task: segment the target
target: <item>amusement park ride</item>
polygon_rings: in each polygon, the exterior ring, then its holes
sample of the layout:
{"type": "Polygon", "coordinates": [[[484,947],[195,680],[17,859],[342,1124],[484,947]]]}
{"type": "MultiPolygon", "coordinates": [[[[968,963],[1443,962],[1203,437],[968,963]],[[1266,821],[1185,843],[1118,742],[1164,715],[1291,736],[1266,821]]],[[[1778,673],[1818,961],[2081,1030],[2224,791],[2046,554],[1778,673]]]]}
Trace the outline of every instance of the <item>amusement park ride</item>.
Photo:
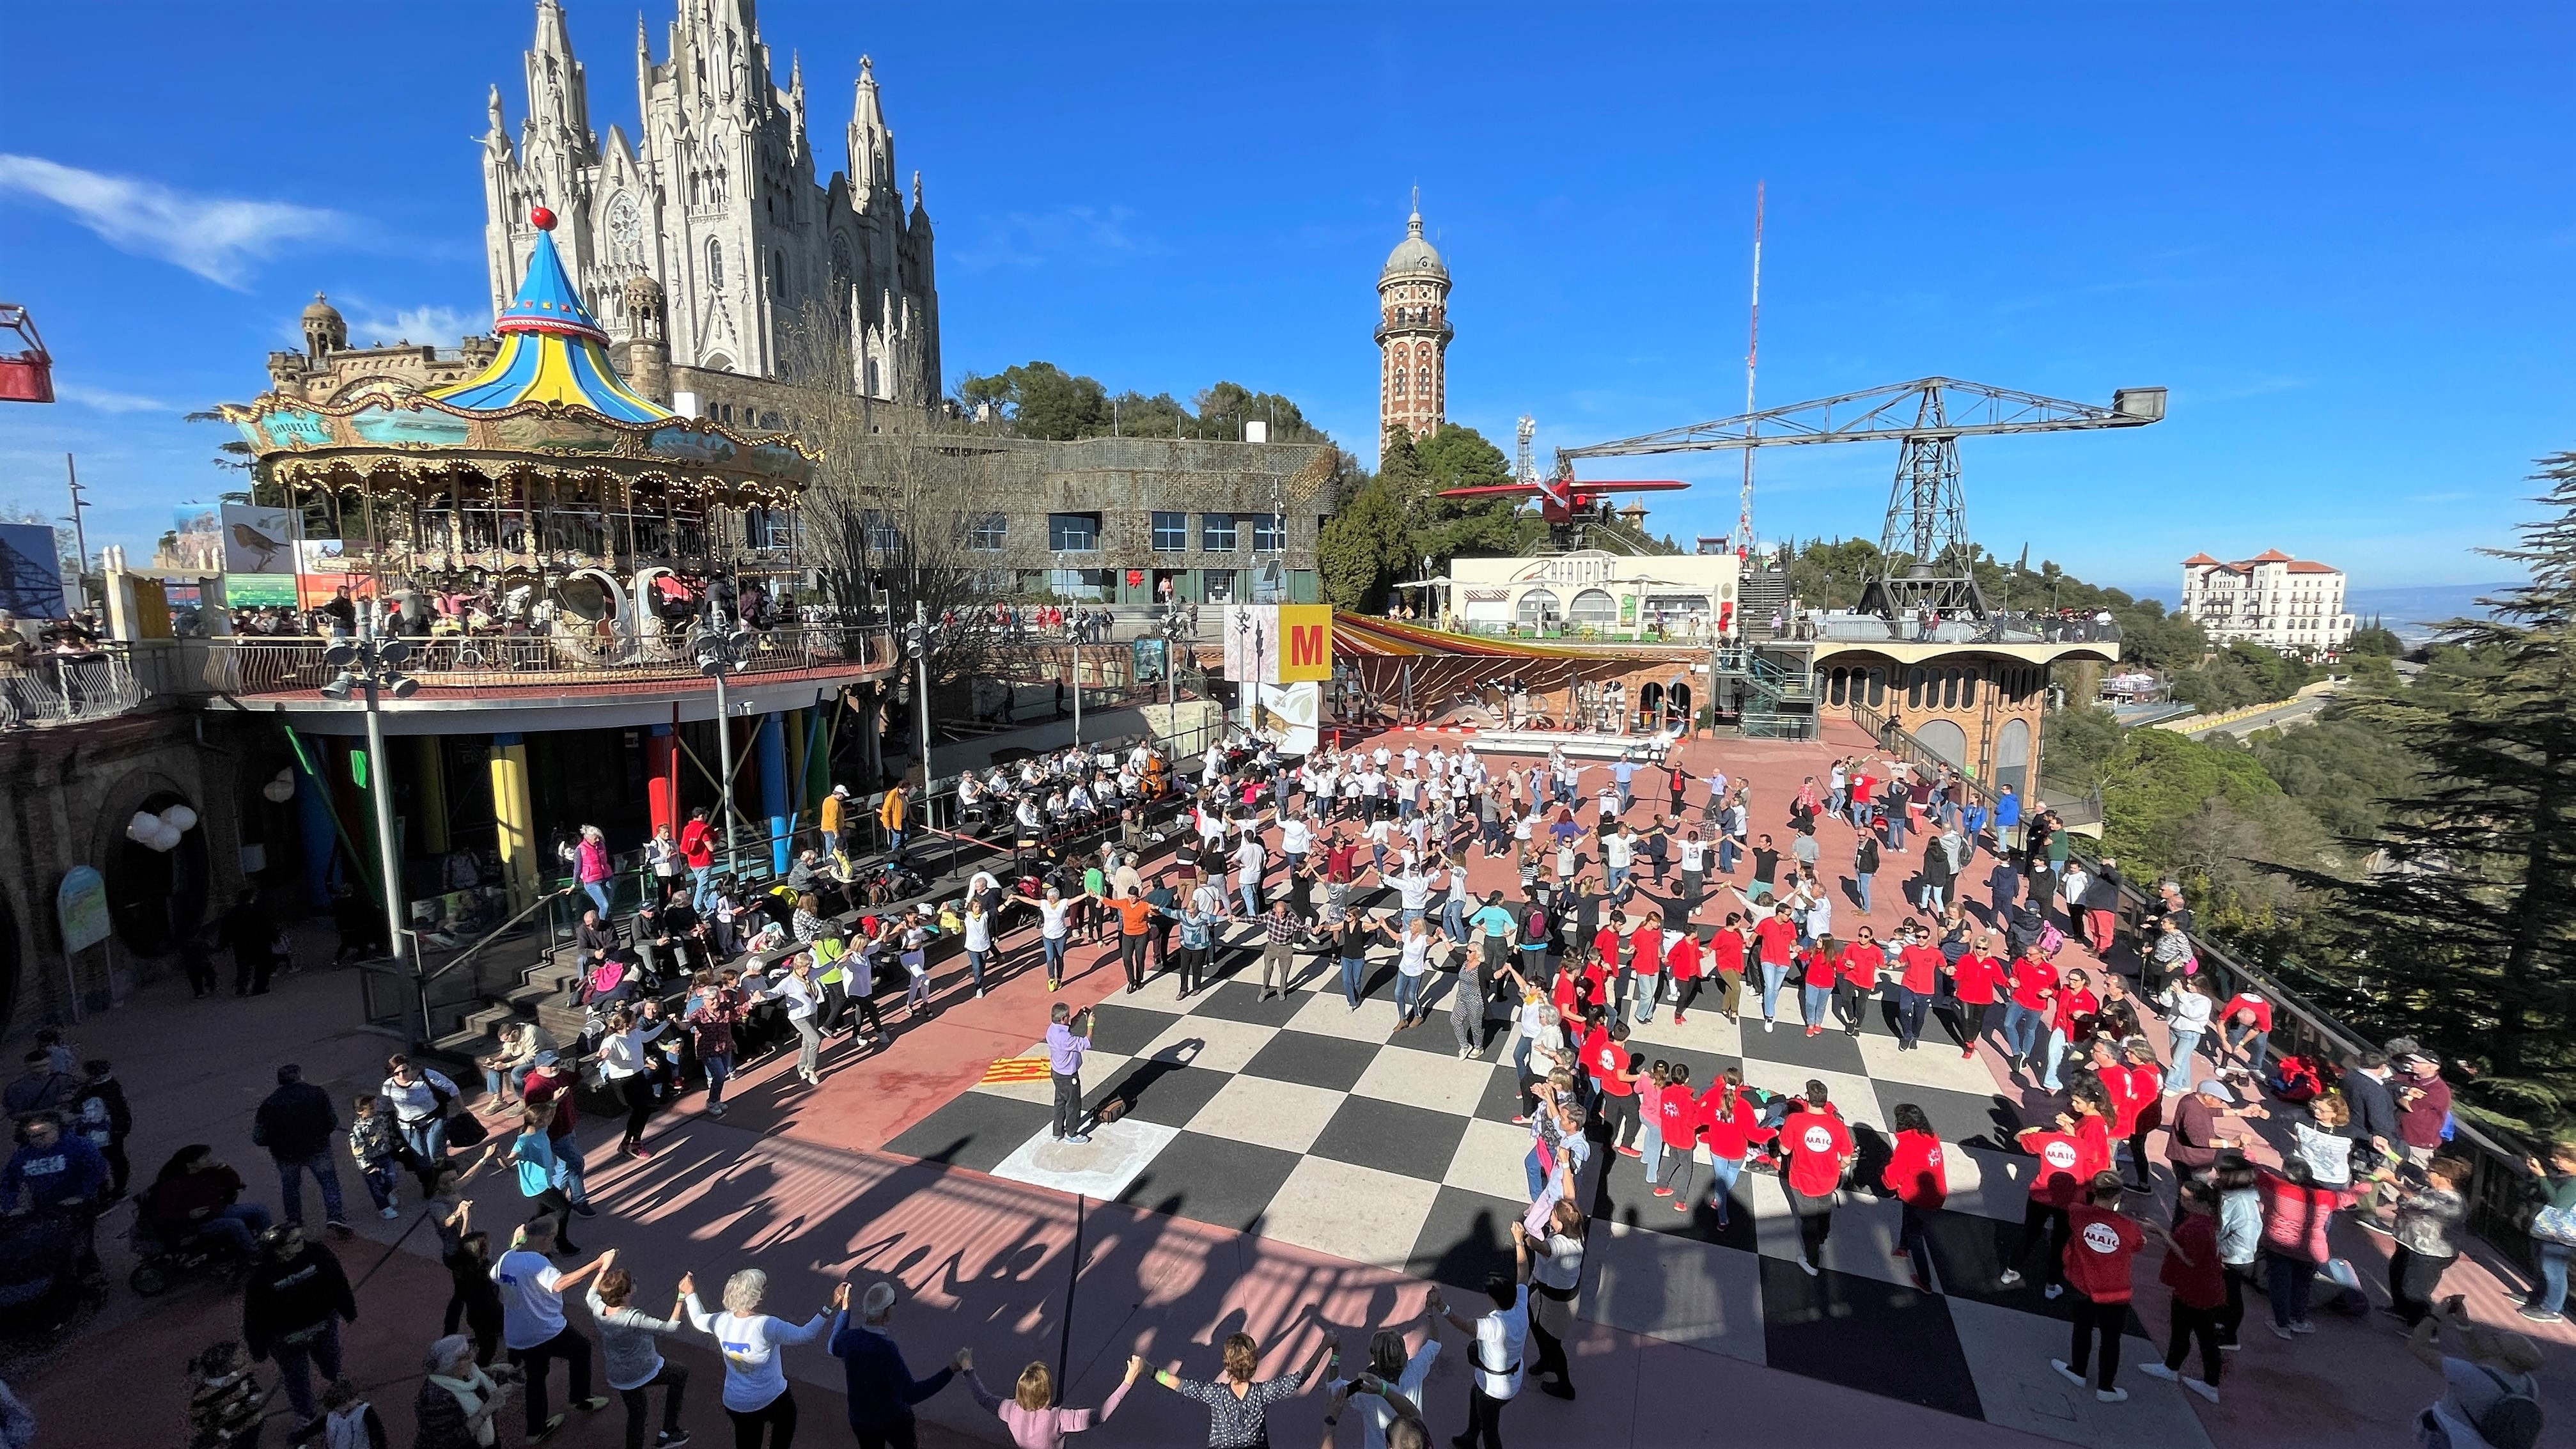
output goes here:
{"type": "Polygon", "coordinates": [[[1515,482],[1443,489],[1438,496],[1452,498],[1509,498],[1531,500],[1550,530],[1552,544],[1560,550],[1580,546],[1582,530],[1586,524],[1608,521],[1610,494],[1680,490],[1691,486],[1684,481],[1577,481],[1563,452],[1556,472],[1543,476],[1538,471],[1533,454],[1534,419],[1525,415],[1518,420],[1515,482]]]}
{"type": "Polygon", "coordinates": [[[52,403],[55,399],[50,366],[51,360],[26,310],[17,304],[0,303],[0,402],[52,403]]]}

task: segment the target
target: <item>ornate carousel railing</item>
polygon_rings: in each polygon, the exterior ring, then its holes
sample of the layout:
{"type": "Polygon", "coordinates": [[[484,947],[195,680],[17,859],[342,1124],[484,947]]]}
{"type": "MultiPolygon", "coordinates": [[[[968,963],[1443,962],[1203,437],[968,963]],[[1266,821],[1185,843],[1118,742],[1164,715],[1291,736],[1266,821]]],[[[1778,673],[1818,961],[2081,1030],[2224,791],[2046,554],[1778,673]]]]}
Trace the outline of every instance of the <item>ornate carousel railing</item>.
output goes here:
{"type": "MultiPolygon", "coordinates": [[[[428,692],[451,698],[485,692],[522,692],[533,686],[639,685],[702,679],[696,653],[684,635],[656,633],[635,639],[584,632],[512,635],[445,635],[409,639],[414,651],[402,668],[428,692]]],[[[337,673],[322,658],[331,641],[323,637],[233,637],[208,641],[203,686],[218,693],[240,696],[304,693],[318,689],[337,673]]],[[[898,662],[898,644],[886,630],[833,626],[786,626],[755,632],[733,672],[738,676],[807,671],[887,668],[898,662]]]]}

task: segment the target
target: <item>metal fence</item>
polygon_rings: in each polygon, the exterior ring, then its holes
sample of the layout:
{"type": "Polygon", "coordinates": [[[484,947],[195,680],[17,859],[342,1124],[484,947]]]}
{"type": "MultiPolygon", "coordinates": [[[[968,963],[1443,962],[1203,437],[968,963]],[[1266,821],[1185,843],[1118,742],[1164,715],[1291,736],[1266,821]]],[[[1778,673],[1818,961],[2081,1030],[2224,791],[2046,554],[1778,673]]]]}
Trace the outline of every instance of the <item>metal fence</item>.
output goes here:
{"type": "Polygon", "coordinates": [[[81,654],[45,654],[33,656],[23,663],[0,668],[0,726],[12,727],[97,720],[120,714],[139,706],[147,694],[135,678],[127,648],[119,643],[81,654]]]}
{"type": "MultiPolygon", "coordinates": [[[[2201,972],[2209,976],[2222,1001],[2243,990],[2257,993],[2274,1006],[2273,1055],[2292,1053],[2331,1065],[2376,1047],[2363,1034],[2283,984],[2278,976],[2248,965],[2210,937],[2197,931],[2189,935],[2201,972]]],[[[2469,1228],[2527,1270],[2534,1265],[2527,1221],[2534,1201],[2533,1184],[2523,1164],[2526,1148],[2504,1143],[2463,1120],[2454,1120],[2454,1138],[2443,1150],[2469,1163],[2472,1177],[2465,1191],[2469,1228]]],[[[1935,766],[1949,763],[1878,711],[1853,704],[1851,718],[1892,752],[1913,763],[1935,766]]],[[[2120,926],[2136,940],[2153,903],[2146,894],[2124,880],[2121,887],[2120,926]]],[[[2081,836],[2070,836],[2070,852],[2092,861],[2099,859],[2100,844],[2081,836]]],[[[1962,776],[1967,788],[1991,810],[1995,798],[1981,781],[1962,776]]]]}
{"type": "MultiPolygon", "coordinates": [[[[632,640],[562,633],[546,635],[433,636],[409,638],[413,652],[402,668],[424,688],[470,698],[489,691],[524,691],[533,686],[630,685],[660,681],[693,681],[702,677],[694,650],[681,636],[658,635],[632,640]]],[[[236,637],[208,641],[202,684],[215,692],[238,696],[307,692],[329,682],[338,671],[322,657],[333,641],[322,637],[236,637]]],[[[890,668],[900,660],[900,649],[890,630],[835,626],[787,626],[748,634],[749,645],[732,671],[737,676],[806,671],[890,668]]]]}

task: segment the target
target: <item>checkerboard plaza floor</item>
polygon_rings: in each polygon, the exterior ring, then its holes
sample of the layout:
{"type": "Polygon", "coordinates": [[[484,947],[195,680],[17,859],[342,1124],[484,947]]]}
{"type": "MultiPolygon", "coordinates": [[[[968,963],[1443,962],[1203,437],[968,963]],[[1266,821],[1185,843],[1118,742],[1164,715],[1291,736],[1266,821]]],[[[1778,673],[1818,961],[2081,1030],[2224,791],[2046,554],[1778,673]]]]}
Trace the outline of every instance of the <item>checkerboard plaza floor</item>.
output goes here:
{"type": "MultiPolygon", "coordinates": [[[[1507,1233],[1528,1202],[1507,1023],[1496,1017],[1483,1053],[1461,1060],[1446,1016],[1455,976],[1439,976],[1424,1024],[1396,1032],[1392,959],[1372,960],[1368,996],[1355,1012],[1342,1000],[1336,963],[1303,952],[1288,996],[1262,1000],[1255,932],[1236,927],[1208,986],[1185,1001],[1168,973],[1097,1006],[1083,1090],[1086,1108],[1123,1107],[1083,1148],[1053,1143],[1050,1082],[977,1085],[903,1132],[888,1150],[1246,1232],[1471,1291],[1510,1260],[1507,1233]]],[[[1634,1051],[1689,1063],[1694,1084],[1741,1064],[1750,1084],[1788,1093],[1824,1081],[1861,1146],[1854,1182],[1876,1182],[1897,1102],[1921,1105],[1950,1147],[1950,1201],[1931,1232],[1936,1292],[1918,1291],[1895,1251],[1899,1207],[1868,1192],[1848,1193],[1814,1279],[1800,1271],[1797,1231],[1776,1178],[1744,1173],[1719,1224],[1704,1150],[1693,1160],[1688,1199],[1655,1197],[1636,1158],[1600,1153],[1580,1315],[1622,1330],[2080,1444],[2196,1447],[2209,1439],[2177,1388],[2123,1369],[2130,1403],[2102,1406],[2047,1367],[2068,1351],[2068,1310],[2042,1296],[2037,1274],[2012,1289],[1998,1285],[2023,1217],[2027,1160],[2006,1150],[2019,1110],[1937,1024],[1916,1052],[1899,1052],[1890,1016],[1874,1001],[1860,1035],[1806,1036],[1792,989],[1767,1033],[1750,994],[1743,1023],[1728,1023],[1709,994],[1684,1024],[1660,1004],[1651,1022],[1632,1026],[1634,1051]]],[[[2122,1354],[2128,1366],[2157,1356],[2132,1314],[2122,1354]]]]}

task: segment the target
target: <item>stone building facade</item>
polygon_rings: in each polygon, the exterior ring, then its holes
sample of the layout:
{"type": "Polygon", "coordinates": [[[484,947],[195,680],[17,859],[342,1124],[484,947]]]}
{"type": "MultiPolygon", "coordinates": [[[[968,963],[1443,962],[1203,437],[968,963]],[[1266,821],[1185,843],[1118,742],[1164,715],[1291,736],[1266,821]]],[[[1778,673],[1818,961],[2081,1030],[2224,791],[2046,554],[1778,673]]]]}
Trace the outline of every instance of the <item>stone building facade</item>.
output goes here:
{"type": "Polygon", "coordinates": [[[2200,622],[2214,642],[2221,644],[2244,640],[2285,653],[2308,655],[2338,651],[2354,632],[2357,620],[2343,609],[2347,575],[2332,566],[2270,550],[2248,559],[2225,563],[2203,552],[2183,561],[2183,594],[2179,612],[2200,622]]]}
{"type": "Polygon", "coordinates": [[[659,63],[639,19],[636,62],[643,134],[634,142],[613,126],[604,141],[589,127],[586,80],[558,0],[538,0],[536,43],[525,55],[527,110],[514,145],[497,86],[491,91],[484,155],[487,260],[496,312],[513,293],[537,234],[528,216],[539,205],[557,214],[556,245],[593,314],[621,344],[638,333],[630,278],[649,278],[660,301],[659,329],[673,368],[771,378],[781,366],[782,335],[812,303],[847,321],[854,393],[924,409],[942,394],[933,232],[915,172],[908,212],[871,62],[862,56],[846,138],[848,167],[818,184],[801,64],[779,88],[749,0],[682,0],[659,63]]]}
{"type": "Polygon", "coordinates": [[[1426,240],[1418,203],[1408,220],[1407,235],[1391,252],[1379,276],[1380,320],[1375,336],[1381,350],[1381,440],[1389,428],[1402,426],[1418,439],[1436,430],[1445,419],[1445,350],[1453,334],[1446,312],[1450,275],[1438,250],[1426,240]]]}

